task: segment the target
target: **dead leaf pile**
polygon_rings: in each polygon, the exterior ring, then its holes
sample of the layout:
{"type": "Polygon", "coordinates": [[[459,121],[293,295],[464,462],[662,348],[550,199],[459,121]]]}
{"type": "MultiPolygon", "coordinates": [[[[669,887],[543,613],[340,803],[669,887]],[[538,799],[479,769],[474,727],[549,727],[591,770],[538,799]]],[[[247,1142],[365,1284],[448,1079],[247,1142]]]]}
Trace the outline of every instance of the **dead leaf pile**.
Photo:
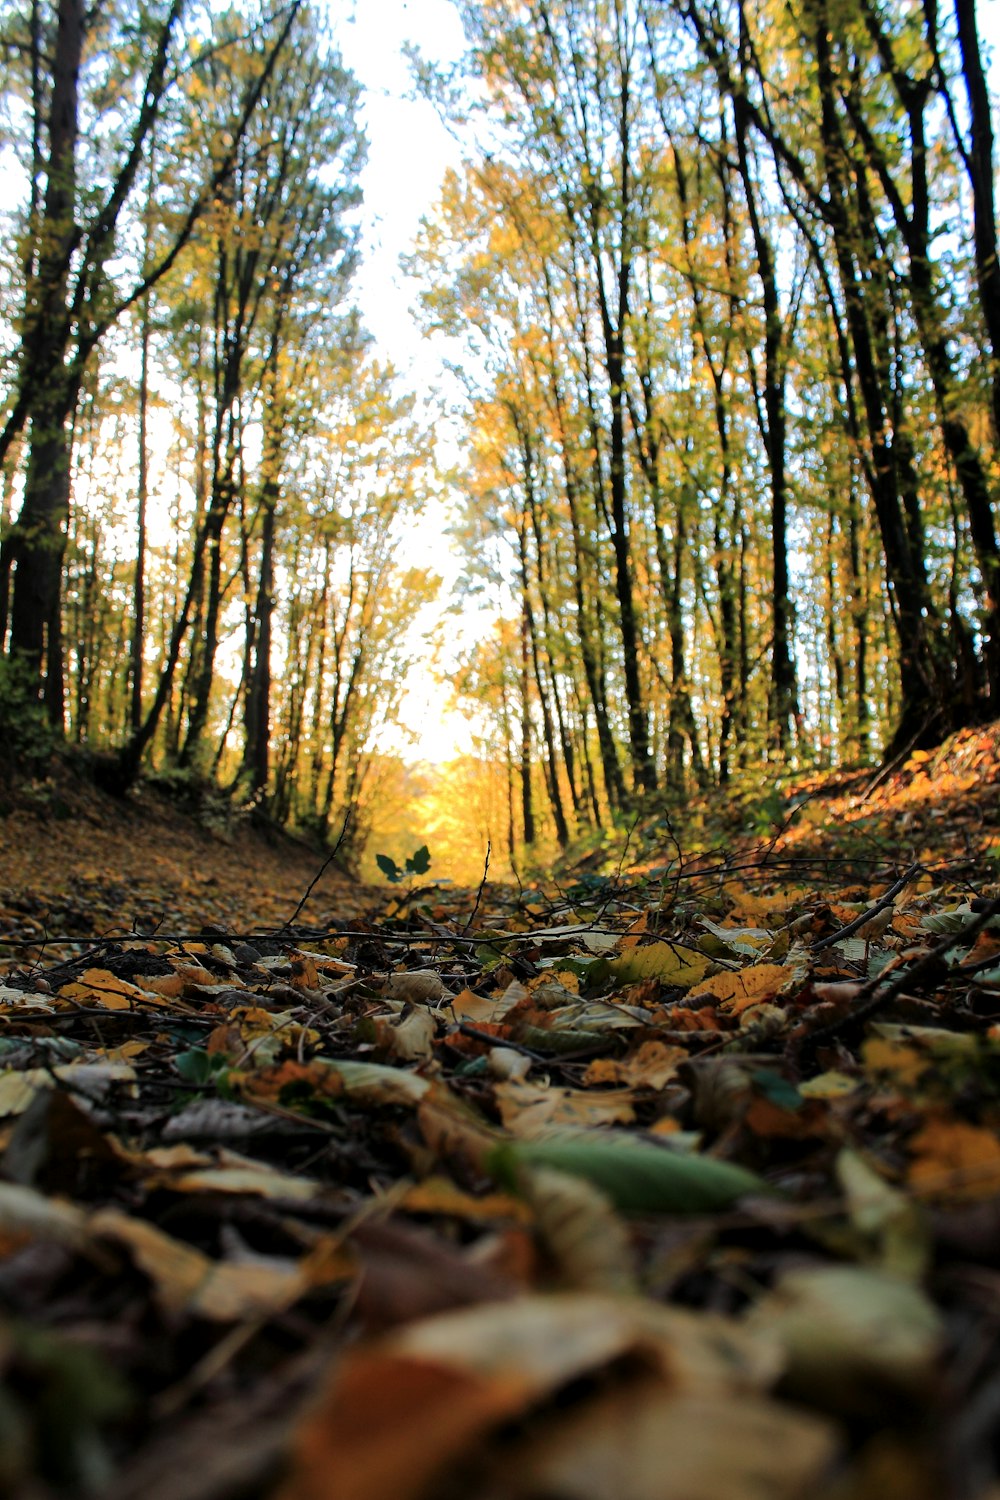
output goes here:
{"type": "Polygon", "coordinates": [[[304,928],[231,923],[229,930],[33,945],[10,916],[0,974],[0,1488],[17,1500],[90,1495],[109,1500],[534,1500],[868,1500],[881,1495],[996,1500],[1000,1478],[1000,889],[989,866],[992,826],[977,847],[903,847],[866,865],[854,846],[839,885],[785,843],[679,857],[661,873],[565,882],[561,893],[411,891],[360,917],[359,904],[304,928]]]}

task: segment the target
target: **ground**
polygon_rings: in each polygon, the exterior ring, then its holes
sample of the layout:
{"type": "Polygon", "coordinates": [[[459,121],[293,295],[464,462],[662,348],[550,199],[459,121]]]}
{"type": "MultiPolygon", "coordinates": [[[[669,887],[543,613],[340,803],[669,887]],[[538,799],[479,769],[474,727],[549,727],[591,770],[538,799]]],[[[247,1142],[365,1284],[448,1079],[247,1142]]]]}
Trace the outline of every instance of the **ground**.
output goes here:
{"type": "Polygon", "coordinates": [[[882,773],[869,769],[684,810],[649,806],[616,849],[550,871],[530,888],[453,891],[421,877],[371,892],[307,845],[144,791],[123,804],[106,798],[66,767],[5,795],[0,838],[0,1489],[19,1500],[98,1496],[103,1500],[539,1500],[867,1500],[885,1496],[997,1500],[1000,1490],[1000,729],[994,725],[882,773]]]}

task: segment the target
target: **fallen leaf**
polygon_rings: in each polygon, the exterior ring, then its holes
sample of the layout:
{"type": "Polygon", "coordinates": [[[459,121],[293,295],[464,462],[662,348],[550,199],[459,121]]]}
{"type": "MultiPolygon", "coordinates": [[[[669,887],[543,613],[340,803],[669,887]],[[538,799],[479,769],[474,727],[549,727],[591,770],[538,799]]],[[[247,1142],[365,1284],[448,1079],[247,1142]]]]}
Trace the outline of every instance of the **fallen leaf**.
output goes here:
{"type": "Polygon", "coordinates": [[[1000,1191],[1000,1146],[995,1131],[957,1120],[933,1118],[908,1141],[908,1148],[914,1157],[908,1175],[909,1183],[916,1193],[933,1201],[965,1201],[992,1196],[1000,1191]]]}
{"type": "Polygon", "coordinates": [[[648,945],[632,948],[608,962],[611,973],[620,983],[631,983],[656,977],[664,985],[687,988],[701,979],[712,965],[712,961],[696,950],[682,945],[660,941],[648,945]]]}
{"type": "Polygon", "coordinates": [[[704,1213],[728,1207],[743,1195],[768,1191],[766,1184],[754,1174],[734,1164],[647,1143],[628,1137],[583,1130],[557,1132],[543,1139],[502,1143],[491,1152],[487,1163],[502,1183],[516,1189],[521,1168],[550,1168],[585,1178],[605,1193],[615,1207],[627,1213],[704,1213]]]}
{"type": "Polygon", "coordinates": [[[629,1123],[634,1119],[634,1107],[631,1092],[627,1090],[586,1091],[533,1084],[519,1079],[496,1084],[495,1094],[504,1126],[520,1135],[531,1135],[549,1126],[581,1126],[602,1124],[629,1123]]]}
{"type": "Polygon", "coordinates": [[[717,999],[724,1011],[738,1015],[750,1006],[772,999],[797,982],[795,970],[781,965],[762,963],[731,972],[719,973],[704,980],[689,991],[689,998],[705,996],[717,999]]]}

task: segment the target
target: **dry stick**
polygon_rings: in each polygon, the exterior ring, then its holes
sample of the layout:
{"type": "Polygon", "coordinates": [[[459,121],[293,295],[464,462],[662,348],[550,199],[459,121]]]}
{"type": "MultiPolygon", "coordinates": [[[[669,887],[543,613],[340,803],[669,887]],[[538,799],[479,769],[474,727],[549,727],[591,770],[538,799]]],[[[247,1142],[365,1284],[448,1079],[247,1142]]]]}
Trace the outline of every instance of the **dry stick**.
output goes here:
{"type": "Polygon", "coordinates": [[[290,917],[279,930],[277,936],[288,932],[307,903],[314,889],[335,858],[346,836],[353,812],[353,806],[349,806],[346,812],[342,828],[332,850],[307,888],[304,894],[290,917]]]}
{"type": "Polygon", "coordinates": [[[472,911],[462,933],[463,937],[468,934],[477,915],[486,884],[491,854],[491,840],[488,838],[486,850],[483,873],[480,881],[472,911]]]}
{"type": "Polygon", "coordinates": [[[552,1058],[531,1049],[511,1039],[502,1037],[492,1033],[485,1032],[469,1023],[462,1022],[458,1024],[457,1030],[463,1035],[492,1047],[500,1047],[509,1049],[517,1052],[540,1064],[552,1062],[552,1058]]]}
{"type": "Polygon", "coordinates": [[[633,835],[638,825],[640,815],[637,811],[632,824],[627,831],[625,840],[614,878],[608,894],[596,913],[590,926],[593,930],[601,920],[611,903],[618,895],[621,889],[622,872],[633,835]]]}
{"type": "Polygon", "coordinates": [[[892,906],[895,898],[913,879],[923,872],[924,866],[918,862],[912,865],[874,905],[866,909],[856,918],[830,935],[813,943],[809,949],[812,954],[832,946],[850,936],[865,925],[888,907],[892,906]]]}
{"type": "Polygon", "coordinates": [[[803,1046],[810,1049],[869,1016],[924,977],[933,973],[939,962],[952,948],[977,936],[1000,911],[1000,897],[987,903],[979,914],[959,931],[946,936],[911,967],[901,970],[895,979],[883,985],[878,975],[861,988],[851,1005],[849,1012],[839,1019],[809,1032],[803,1040],[803,1046]]]}

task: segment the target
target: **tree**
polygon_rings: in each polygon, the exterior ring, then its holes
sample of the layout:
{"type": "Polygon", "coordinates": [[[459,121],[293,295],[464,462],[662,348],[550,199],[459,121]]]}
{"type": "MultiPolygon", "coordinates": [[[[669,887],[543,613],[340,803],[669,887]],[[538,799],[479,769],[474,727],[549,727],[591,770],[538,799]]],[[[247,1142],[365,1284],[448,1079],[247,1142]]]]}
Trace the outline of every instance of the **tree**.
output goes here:
{"type": "MultiPolygon", "coordinates": [[[[119,317],[169,271],[214,195],[228,178],[239,146],[302,2],[293,0],[263,32],[259,66],[249,77],[197,184],[168,208],[176,225],[153,263],[118,274],[119,231],[133,205],[137,181],[166,98],[176,88],[186,0],[174,0],[150,14],[148,26],[134,27],[127,10],[91,11],[79,0],[58,0],[54,10],[11,11],[6,18],[2,45],[15,62],[29,120],[23,167],[30,191],[23,224],[22,310],[5,423],[0,436],[0,465],[25,427],[28,433],[22,506],[0,549],[0,623],[9,655],[20,662],[54,725],[62,725],[64,683],[60,610],[61,570],[70,498],[73,421],[84,371],[101,341],[119,317]],[[81,114],[85,95],[88,111],[113,98],[108,161],[82,160],[81,114]]],[[[105,132],[93,132],[103,146],[105,132]]]]}

